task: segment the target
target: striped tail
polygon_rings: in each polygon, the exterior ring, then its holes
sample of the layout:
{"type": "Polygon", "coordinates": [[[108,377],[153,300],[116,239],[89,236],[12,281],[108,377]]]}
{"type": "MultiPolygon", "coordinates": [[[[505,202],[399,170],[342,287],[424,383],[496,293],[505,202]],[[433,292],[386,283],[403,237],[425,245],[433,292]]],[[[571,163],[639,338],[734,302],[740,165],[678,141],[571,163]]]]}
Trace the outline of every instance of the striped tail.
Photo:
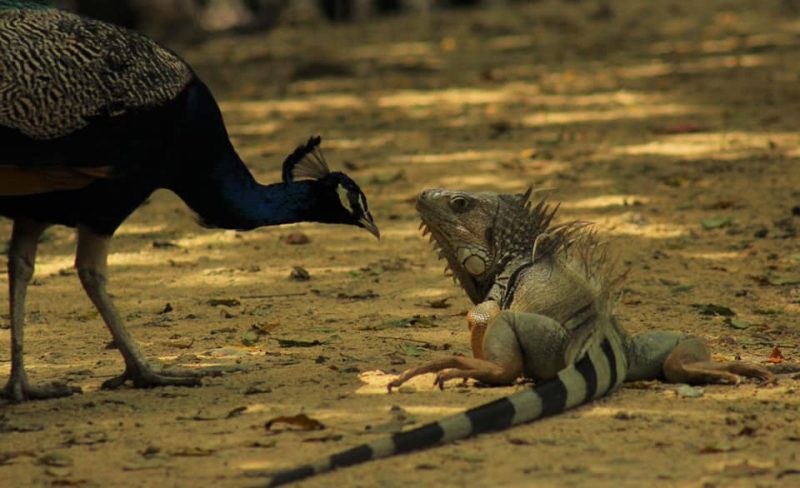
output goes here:
{"type": "Polygon", "coordinates": [[[623,352],[616,345],[620,343],[605,338],[596,346],[588,349],[580,360],[560,372],[555,378],[537,384],[527,389],[441,420],[367,444],[361,445],[310,464],[277,473],[266,486],[271,487],[283,485],[335,469],[362,463],[375,459],[418,450],[486,432],[503,430],[512,426],[556,414],[604,395],[616,388],[625,379],[627,367],[623,352]]]}

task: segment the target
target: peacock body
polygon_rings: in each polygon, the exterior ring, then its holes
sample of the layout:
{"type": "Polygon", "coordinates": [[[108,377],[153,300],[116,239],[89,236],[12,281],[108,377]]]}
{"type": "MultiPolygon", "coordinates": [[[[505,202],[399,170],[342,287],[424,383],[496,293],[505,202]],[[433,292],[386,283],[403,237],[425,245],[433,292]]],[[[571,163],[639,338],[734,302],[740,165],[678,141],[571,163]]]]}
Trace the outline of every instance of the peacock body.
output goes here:
{"type": "Polygon", "coordinates": [[[0,0],[0,214],[15,221],[8,258],[11,290],[12,369],[5,393],[14,401],[70,394],[73,390],[63,386],[36,387],[28,383],[22,360],[22,337],[25,294],[33,272],[38,238],[48,225],[60,224],[78,228],[76,264],[82,285],[106,322],[126,362],[125,374],[106,383],[112,388],[132,379],[135,386],[182,385],[197,384],[197,379],[153,373],[124,327],[105,289],[109,240],[120,224],[158,187],[177,192],[206,226],[248,230],[263,226],[305,221],[354,225],[379,235],[361,189],[347,175],[329,170],[319,148],[320,138],[312,138],[284,160],[282,182],[264,185],[255,180],[231,144],[218,106],[209,89],[176,54],[135,32],[31,2],[12,0],[0,0]]]}

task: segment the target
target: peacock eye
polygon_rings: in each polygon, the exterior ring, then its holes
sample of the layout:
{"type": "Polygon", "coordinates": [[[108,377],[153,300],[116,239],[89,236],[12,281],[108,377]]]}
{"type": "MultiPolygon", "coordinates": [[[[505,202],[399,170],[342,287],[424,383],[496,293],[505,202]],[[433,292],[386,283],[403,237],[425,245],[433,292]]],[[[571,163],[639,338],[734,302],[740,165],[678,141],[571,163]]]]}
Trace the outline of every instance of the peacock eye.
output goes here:
{"type": "Polygon", "coordinates": [[[467,199],[461,196],[455,196],[450,199],[450,205],[453,210],[457,212],[461,212],[465,211],[468,207],[469,203],[467,199]]]}

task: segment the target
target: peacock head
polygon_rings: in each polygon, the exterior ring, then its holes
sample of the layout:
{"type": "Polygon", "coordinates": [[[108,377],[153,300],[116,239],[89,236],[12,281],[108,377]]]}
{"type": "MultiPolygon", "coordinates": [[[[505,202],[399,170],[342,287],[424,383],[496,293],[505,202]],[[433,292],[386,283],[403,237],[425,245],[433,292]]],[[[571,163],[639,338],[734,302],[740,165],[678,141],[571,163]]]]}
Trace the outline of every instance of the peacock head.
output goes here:
{"type": "Polygon", "coordinates": [[[354,225],[365,229],[379,239],[381,235],[368,208],[367,200],[364,194],[357,184],[348,176],[341,172],[331,172],[320,148],[321,138],[318,136],[310,138],[306,144],[298,147],[283,163],[283,181],[289,185],[297,180],[314,180],[314,196],[317,201],[314,218],[318,222],[354,225]]]}

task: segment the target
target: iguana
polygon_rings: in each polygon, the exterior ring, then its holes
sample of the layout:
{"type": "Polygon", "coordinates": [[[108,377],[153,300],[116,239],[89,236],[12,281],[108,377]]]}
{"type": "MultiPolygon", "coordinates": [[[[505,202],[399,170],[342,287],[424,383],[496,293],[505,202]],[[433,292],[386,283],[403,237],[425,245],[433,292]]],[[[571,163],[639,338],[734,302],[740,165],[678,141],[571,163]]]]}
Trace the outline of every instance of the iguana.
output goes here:
{"type": "Polygon", "coordinates": [[[330,470],[396,454],[408,452],[486,432],[499,430],[561,412],[609,393],[624,381],[662,378],[670,382],[699,383],[738,383],[744,376],[772,382],[774,376],[762,366],[741,362],[713,363],[702,340],[678,332],[656,331],[630,336],[618,323],[612,312],[613,291],[619,279],[605,247],[586,223],[574,222],[555,226],[552,221],[558,207],[551,208],[543,198],[531,206],[532,189],[523,195],[512,195],[435,189],[422,192],[416,202],[425,236],[429,231],[434,245],[475,306],[467,315],[474,358],[451,356],[406,371],[388,385],[390,390],[423,373],[437,373],[436,384],[442,387],[448,379],[471,378],[492,385],[508,385],[523,376],[535,380],[534,385],[509,396],[423,426],[347,450],[314,463],[276,474],[267,486],[276,486],[330,470]]]}

